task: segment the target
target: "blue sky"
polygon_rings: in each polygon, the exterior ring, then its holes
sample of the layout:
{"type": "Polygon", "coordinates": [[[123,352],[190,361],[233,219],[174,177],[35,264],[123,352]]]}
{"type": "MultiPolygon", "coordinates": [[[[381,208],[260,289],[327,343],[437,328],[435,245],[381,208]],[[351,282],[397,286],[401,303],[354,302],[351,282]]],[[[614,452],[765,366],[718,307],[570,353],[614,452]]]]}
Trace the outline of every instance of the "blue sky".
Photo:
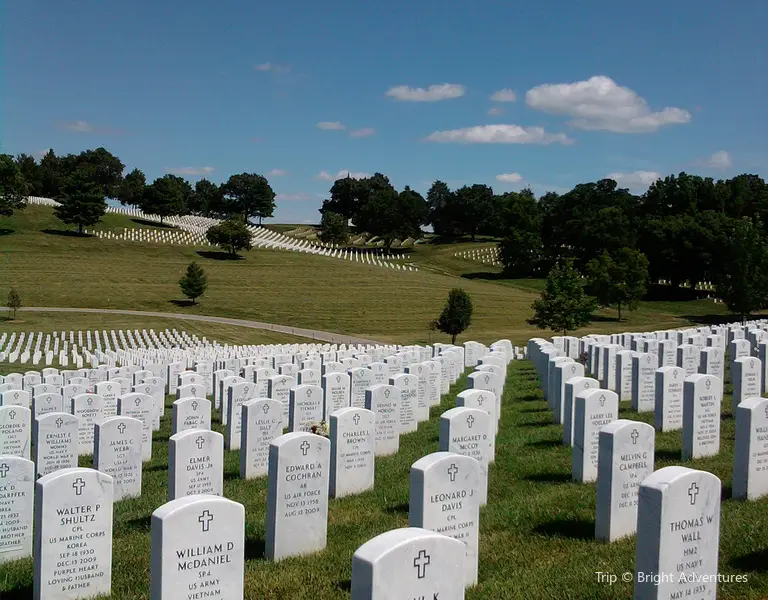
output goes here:
{"type": "Polygon", "coordinates": [[[3,152],[39,153],[50,147],[61,154],[104,145],[131,168],[140,167],[150,180],[168,171],[219,182],[241,171],[265,173],[278,195],[277,222],[317,221],[317,209],[338,172],[385,173],[399,189],[407,184],[423,193],[438,177],[453,187],[477,182],[491,184],[498,193],[530,185],[537,194],[614,174],[623,185],[639,192],[657,175],[685,170],[717,178],[768,171],[768,43],[764,34],[768,5],[764,0],[587,1],[460,1],[316,2],[287,0],[263,3],[238,0],[201,1],[5,0],[0,17],[3,50],[0,137],[3,152]]]}

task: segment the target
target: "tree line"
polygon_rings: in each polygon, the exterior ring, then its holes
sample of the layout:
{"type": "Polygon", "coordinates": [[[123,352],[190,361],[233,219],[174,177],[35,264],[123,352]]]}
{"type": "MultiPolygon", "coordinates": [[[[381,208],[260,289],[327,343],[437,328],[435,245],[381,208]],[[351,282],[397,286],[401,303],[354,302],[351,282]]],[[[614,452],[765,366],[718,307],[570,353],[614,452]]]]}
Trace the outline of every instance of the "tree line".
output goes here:
{"type": "Polygon", "coordinates": [[[253,173],[232,174],[221,186],[202,178],[193,186],[182,177],[167,173],[148,184],[144,173],[138,168],[124,174],[125,166],[118,157],[103,148],[59,156],[51,149],[39,161],[25,153],[15,157],[0,153],[0,214],[8,215],[24,206],[24,198],[29,195],[53,198],[62,204],[56,210],[57,216],[66,223],[77,225],[81,232],[84,226],[97,224],[106,210],[105,198],[117,200],[124,205],[136,206],[146,213],[160,216],[161,220],[171,216],[191,214],[226,219],[238,217],[245,222],[272,216],[275,208],[275,194],[266,177],[253,173]]]}

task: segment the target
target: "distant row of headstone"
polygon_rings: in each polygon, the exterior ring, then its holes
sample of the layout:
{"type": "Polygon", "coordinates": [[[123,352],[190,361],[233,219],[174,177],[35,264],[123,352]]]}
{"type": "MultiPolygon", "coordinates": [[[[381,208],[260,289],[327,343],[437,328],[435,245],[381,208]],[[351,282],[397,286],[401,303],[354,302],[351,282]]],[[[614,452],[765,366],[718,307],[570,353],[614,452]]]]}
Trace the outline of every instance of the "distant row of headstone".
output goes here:
{"type": "Polygon", "coordinates": [[[572,476],[576,482],[597,482],[595,538],[610,542],[636,533],[635,599],[714,598],[717,591],[721,481],[712,473],[674,465],[654,471],[655,433],[682,429],[682,460],[718,455],[720,448],[720,426],[726,357],[730,362],[736,430],[733,476],[733,498],[753,500],[768,494],[768,399],[760,397],[765,393],[768,322],[763,320],[717,327],[609,335],[557,336],[549,340],[534,338],[528,342],[527,353],[536,368],[542,388],[555,422],[563,425],[563,443],[572,446],[572,476]],[[630,400],[634,411],[654,413],[654,425],[619,418],[619,400],[630,400]]]}
{"type": "Polygon", "coordinates": [[[112,503],[141,494],[142,463],[152,458],[152,431],[159,428],[167,393],[172,395],[168,499],[152,516],[151,598],[211,597],[242,598],[244,554],[244,506],[223,497],[223,449],[240,450],[240,474],[245,479],[268,475],[266,557],[275,560],[317,551],[326,546],[329,498],[364,492],[374,486],[374,457],[397,453],[400,435],[414,431],[468,366],[474,368],[454,407],[440,417],[440,450],[412,464],[409,521],[411,528],[384,533],[361,547],[353,559],[353,598],[385,598],[394,584],[404,597],[463,598],[464,588],[477,582],[479,507],[487,501],[488,465],[493,461],[507,362],[525,353],[504,339],[488,348],[473,341],[460,346],[339,348],[310,347],[236,359],[195,360],[190,371],[186,362],[152,363],[97,367],[98,375],[91,370],[6,374],[0,394],[0,490],[10,490],[10,503],[0,503],[0,561],[34,555],[34,598],[55,599],[87,597],[111,591],[112,503]],[[219,408],[226,435],[211,430],[212,409],[219,408]],[[77,468],[78,456],[93,453],[93,469],[77,468]],[[327,437],[313,433],[327,419],[330,425],[327,437]],[[402,568],[405,576],[394,582],[386,574],[402,568]]]}

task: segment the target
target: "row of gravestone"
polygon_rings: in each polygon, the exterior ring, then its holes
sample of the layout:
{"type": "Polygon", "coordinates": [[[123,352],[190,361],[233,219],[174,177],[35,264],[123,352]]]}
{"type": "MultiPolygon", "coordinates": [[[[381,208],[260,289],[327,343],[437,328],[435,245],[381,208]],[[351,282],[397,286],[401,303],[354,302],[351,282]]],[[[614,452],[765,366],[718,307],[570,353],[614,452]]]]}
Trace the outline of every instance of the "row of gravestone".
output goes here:
{"type": "MultiPolygon", "coordinates": [[[[572,470],[574,480],[581,482],[597,481],[595,535],[598,540],[613,541],[636,533],[635,598],[715,597],[717,582],[721,481],[711,473],[675,466],[654,471],[655,428],[647,424],[618,418],[619,398],[615,391],[600,389],[597,380],[583,377],[583,364],[560,362],[556,368],[563,372],[558,376],[567,378],[574,364],[576,376],[565,380],[564,443],[573,445],[572,470]]],[[[756,397],[743,400],[736,410],[737,425],[733,493],[735,498],[752,499],[768,494],[768,472],[761,457],[768,453],[768,400],[756,397]]],[[[714,455],[719,451],[719,429],[722,381],[713,375],[695,374],[687,376],[678,367],[683,407],[683,458],[714,455]]],[[[546,354],[552,344],[536,338],[528,346],[542,383],[549,381],[559,385],[559,378],[548,379],[554,358],[546,354]]],[[[663,367],[657,371],[660,379],[672,367],[663,367]]]]}
{"type": "MultiPolygon", "coordinates": [[[[333,414],[331,420],[331,440],[307,433],[289,433],[270,443],[267,554],[274,558],[309,552],[325,546],[325,533],[317,538],[297,536],[297,532],[325,531],[327,527],[327,496],[358,492],[368,488],[373,482],[374,412],[365,409],[347,408],[333,414]]],[[[477,579],[477,507],[484,502],[487,488],[487,464],[491,462],[497,405],[494,393],[481,390],[468,390],[458,395],[456,408],[445,413],[441,420],[440,447],[458,452],[441,452],[417,461],[412,470],[411,522],[463,540],[468,552],[466,581],[468,585],[477,579]],[[467,403],[481,408],[466,408],[467,403]]],[[[171,476],[170,491],[171,502],[157,511],[155,516],[187,494],[221,495],[223,440],[219,433],[201,430],[188,430],[171,437],[169,471],[178,473],[171,476]]],[[[94,565],[87,569],[68,552],[53,560],[59,567],[70,562],[74,565],[72,572],[60,569],[47,576],[37,574],[40,559],[36,559],[36,590],[46,579],[52,586],[45,597],[75,597],[84,589],[91,595],[101,589],[99,579],[108,569],[93,558],[94,565]],[[83,571],[94,571],[93,577],[83,577],[81,584],[73,583],[70,575],[83,571]]],[[[139,469],[131,474],[141,480],[141,458],[135,438],[141,433],[141,423],[136,419],[116,417],[97,426],[98,447],[95,464],[105,459],[98,454],[133,453],[132,461],[139,469]]],[[[30,488],[34,477],[34,465],[28,460],[3,456],[0,476],[11,481],[13,489],[21,489],[22,478],[30,488]],[[14,466],[24,471],[23,477],[13,473],[14,466]]],[[[93,511],[106,504],[106,500],[78,498],[78,504],[89,503],[87,507],[55,509],[55,517],[93,511]]],[[[25,489],[11,509],[14,513],[30,514],[31,490],[25,489]]],[[[91,470],[63,469],[43,477],[38,483],[38,505],[44,505],[42,486],[59,474],[91,470]]],[[[4,537],[22,538],[32,525],[22,520],[22,526],[12,522],[4,537]]],[[[78,542],[74,557],[104,555],[103,550],[78,542]]],[[[83,519],[61,519],[62,525],[77,524],[99,521],[91,514],[83,519]]],[[[88,481],[79,476],[72,483],[75,496],[80,496],[88,481]]],[[[115,478],[109,477],[110,503],[119,497],[113,489],[115,478]]],[[[35,531],[49,531],[45,524],[36,520],[35,531]]],[[[84,533],[85,539],[105,536],[96,531],[84,533]]],[[[493,373],[477,372],[477,376],[490,379],[493,373]]],[[[98,488],[103,490],[107,481],[102,478],[98,488]]],[[[61,536],[71,542],[74,536],[61,536]]],[[[275,400],[260,400],[278,405],[275,400]]],[[[156,562],[153,552],[153,573],[156,562]]],[[[156,584],[153,577],[153,598],[156,584]]]]}

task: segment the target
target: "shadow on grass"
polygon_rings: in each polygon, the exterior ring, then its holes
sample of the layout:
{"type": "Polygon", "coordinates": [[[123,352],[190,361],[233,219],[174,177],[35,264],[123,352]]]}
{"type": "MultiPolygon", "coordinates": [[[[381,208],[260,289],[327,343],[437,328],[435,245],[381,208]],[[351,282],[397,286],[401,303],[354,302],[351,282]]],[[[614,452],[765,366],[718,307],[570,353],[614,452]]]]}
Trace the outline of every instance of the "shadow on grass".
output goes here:
{"type": "Polygon", "coordinates": [[[554,425],[554,422],[550,419],[543,421],[536,421],[528,423],[521,423],[516,426],[520,427],[544,427],[554,425]]]}
{"type": "MultiPolygon", "coordinates": [[[[521,402],[533,402],[540,401],[544,398],[536,394],[531,394],[526,396],[519,399],[518,401],[521,402]]],[[[540,409],[543,411],[550,410],[547,408],[543,408],[545,409],[540,409]]]]}
{"type": "MultiPolygon", "coordinates": [[[[536,408],[531,408],[522,410],[519,412],[526,413],[535,413],[548,412],[549,410],[548,408],[544,407],[540,407],[536,408]]],[[[536,398],[530,396],[526,399],[531,400],[536,398]]]]}
{"type": "Polygon", "coordinates": [[[122,531],[133,531],[150,532],[151,528],[151,515],[143,516],[128,520],[121,524],[120,529],[122,531]]]}
{"type": "Polygon", "coordinates": [[[351,592],[351,579],[343,579],[345,580],[340,580],[337,585],[339,589],[345,592],[351,592]]]}
{"type": "Polygon", "coordinates": [[[159,464],[155,465],[152,465],[148,467],[143,468],[143,472],[158,472],[167,471],[168,469],[168,465],[166,464],[159,464]]]}
{"type": "Polygon", "coordinates": [[[89,238],[94,237],[93,235],[84,233],[80,233],[77,231],[66,230],[50,229],[44,229],[40,231],[45,234],[61,236],[66,237],[89,238]]]}
{"type": "Polygon", "coordinates": [[[15,230],[11,229],[4,228],[0,228],[0,236],[9,235],[15,232],[15,230]]]}
{"type": "Polygon", "coordinates": [[[244,257],[240,255],[234,255],[227,252],[219,251],[205,251],[201,250],[196,252],[200,256],[204,258],[215,260],[222,260],[231,261],[244,260],[244,257]]]}
{"type": "Polygon", "coordinates": [[[389,514],[408,514],[409,510],[409,504],[407,502],[385,507],[385,512],[389,514]]]}
{"type": "Polygon", "coordinates": [[[149,226],[157,228],[172,229],[176,228],[174,226],[167,223],[161,223],[153,221],[143,219],[139,218],[131,218],[131,221],[137,224],[145,226],[149,226]]]}
{"type": "Polygon", "coordinates": [[[535,527],[533,531],[540,534],[552,537],[557,537],[581,540],[594,540],[595,522],[581,519],[555,519],[539,525],[535,527]]]}
{"type": "Polygon", "coordinates": [[[563,445],[561,440],[539,440],[541,441],[530,442],[525,445],[529,447],[540,448],[547,448],[562,447],[563,445]]]}
{"type": "Polygon", "coordinates": [[[760,550],[754,551],[747,554],[735,557],[729,561],[730,565],[736,569],[747,572],[765,572],[768,568],[768,547],[760,550]]]}
{"type": "Polygon", "coordinates": [[[7,591],[2,592],[2,600],[28,600],[32,598],[33,592],[33,588],[30,584],[26,586],[17,588],[7,591]]]}
{"type": "Polygon", "coordinates": [[[677,461],[681,460],[681,454],[680,450],[673,450],[659,449],[655,451],[655,457],[656,459],[673,461],[677,461]]]}
{"type": "Polygon", "coordinates": [[[473,280],[476,279],[494,281],[492,280],[497,280],[510,279],[502,273],[482,272],[476,272],[474,273],[466,273],[461,275],[462,278],[473,280]]]}
{"type": "Polygon", "coordinates": [[[522,480],[539,483],[568,483],[572,482],[572,475],[569,473],[538,473],[536,474],[528,475],[522,478],[522,480]]]}
{"type": "Polygon", "coordinates": [[[244,552],[245,556],[245,560],[265,560],[265,549],[266,547],[265,540],[256,538],[247,538],[245,542],[245,547],[244,552]]]}
{"type": "Polygon", "coordinates": [[[187,307],[197,305],[197,303],[193,303],[191,300],[169,300],[168,302],[178,307],[187,307]]]}

